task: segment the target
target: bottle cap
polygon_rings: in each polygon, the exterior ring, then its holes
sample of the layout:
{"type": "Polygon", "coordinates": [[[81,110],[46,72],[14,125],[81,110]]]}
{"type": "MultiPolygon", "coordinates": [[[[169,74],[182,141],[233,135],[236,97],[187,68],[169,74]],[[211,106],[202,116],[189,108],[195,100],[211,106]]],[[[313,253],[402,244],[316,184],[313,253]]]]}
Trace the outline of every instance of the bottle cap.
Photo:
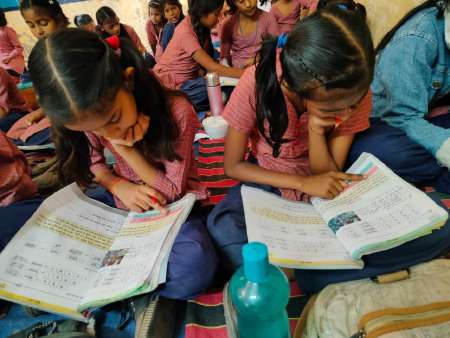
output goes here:
{"type": "Polygon", "coordinates": [[[265,280],[268,269],[269,264],[268,259],[268,249],[266,245],[262,243],[257,242],[253,242],[245,245],[243,249],[244,273],[247,279],[253,282],[261,282],[265,280]]]}
{"type": "Polygon", "coordinates": [[[220,84],[220,78],[217,72],[208,72],[206,78],[207,76],[207,85],[208,87],[212,87],[219,86],[220,84]]]}

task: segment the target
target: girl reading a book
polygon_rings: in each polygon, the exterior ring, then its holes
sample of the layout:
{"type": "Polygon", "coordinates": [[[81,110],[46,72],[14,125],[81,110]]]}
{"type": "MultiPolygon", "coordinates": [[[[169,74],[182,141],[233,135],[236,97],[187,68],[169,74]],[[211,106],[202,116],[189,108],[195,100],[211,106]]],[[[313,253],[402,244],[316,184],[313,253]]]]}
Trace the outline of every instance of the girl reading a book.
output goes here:
{"type": "MultiPolygon", "coordinates": [[[[357,181],[364,178],[342,173],[355,135],[369,127],[369,117],[371,110],[371,95],[369,88],[373,76],[374,52],[370,32],[363,18],[354,12],[331,6],[325,10],[316,12],[298,23],[291,33],[266,40],[260,52],[260,62],[246,71],[233,93],[222,116],[230,123],[226,140],[224,165],[227,175],[248,185],[257,187],[292,200],[303,200],[309,196],[316,196],[331,199],[344,190],[349,181],[357,181]],[[247,161],[246,156],[249,142],[252,150],[247,161]]],[[[410,247],[422,250],[408,251],[401,249],[392,255],[380,253],[386,263],[380,259],[366,262],[366,268],[355,273],[351,270],[342,272],[298,270],[295,275],[303,292],[314,292],[331,282],[367,277],[387,270],[394,271],[408,263],[426,260],[441,253],[448,237],[432,234],[428,239],[413,241],[410,247]]],[[[233,270],[242,264],[241,249],[247,238],[242,199],[239,186],[232,189],[226,199],[216,206],[208,218],[208,228],[226,262],[233,270]]]]}
{"type": "MultiPolygon", "coordinates": [[[[104,42],[97,34],[77,29],[66,29],[38,42],[30,55],[29,68],[41,104],[52,122],[58,160],[60,181],[65,184],[75,181],[84,187],[96,181],[102,187],[87,195],[111,206],[139,212],[154,209],[164,211],[165,204],[175,201],[188,192],[194,193],[198,199],[205,199],[206,191],[197,180],[192,147],[195,132],[200,125],[195,112],[187,99],[178,92],[166,89],[146,68],[142,57],[130,40],[113,37],[104,42]],[[112,153],[116,163],[112,170],[107,166],[104,155],[105,148],[112,153]]],[[[207,231],[201,210],[195,210],[180,230],[170,255],[166,283],[160,290],[160,294],[168,298],[185,299],[199,293],[209,286],[216,269],[217,260],[213,245],[207,231]]]]}
{"type": "Polygon", "coordinates": [[[173,37],[154,69],[157,74],[165,86],[183,91],[193,103],[197,111],[204,111],[209,108],[209,104],[207,92],[207,85],[204,76],[205,72],[216,72],[220,75],[238,78],[242,75],[243,70],[237,68],[227,67],[220,64],[213,59],[214,50],[211,39],[211,29],[216,26],[225,0],[189,0],[189,14],[177,27],[173,37]]]}
{"type": "Polygon", "coordinates": [[[450,49],[450,1],[429,0],[412,10],[386,35],[377,48],[377,61],[374,80],[372,85],[373,99],[372,127],[357,137],[350,155],[352,160],[358,157],[362,152],[371,152],[383,161],[395,172],[409,182],[420,185],[430,185],[440,192],[450,193],[450,84],[449,79],[450,49]]]}

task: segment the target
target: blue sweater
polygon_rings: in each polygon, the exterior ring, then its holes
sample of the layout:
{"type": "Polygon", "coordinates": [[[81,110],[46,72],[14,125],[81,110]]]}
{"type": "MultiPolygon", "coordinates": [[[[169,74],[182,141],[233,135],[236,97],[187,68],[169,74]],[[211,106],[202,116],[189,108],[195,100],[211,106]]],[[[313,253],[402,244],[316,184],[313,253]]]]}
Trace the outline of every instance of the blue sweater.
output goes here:
{"type": "Polygon", "coordinates": [[[427,121],[429,103],[434,99],[442,96],[450,92],[450,52],[445,41],[445,25],[444,18],[437,19],[438,10],[434,7],[423,10],[411,18],[397,31],[392,39],[378,57],[375,72],[375,77],[372,85],[373,97],[373,117],[380,118],[390,125],[401,129],[414,141],[420,144],[436,157],[445,166],[450,167],[450,130],[436,126],[427,121]]]}

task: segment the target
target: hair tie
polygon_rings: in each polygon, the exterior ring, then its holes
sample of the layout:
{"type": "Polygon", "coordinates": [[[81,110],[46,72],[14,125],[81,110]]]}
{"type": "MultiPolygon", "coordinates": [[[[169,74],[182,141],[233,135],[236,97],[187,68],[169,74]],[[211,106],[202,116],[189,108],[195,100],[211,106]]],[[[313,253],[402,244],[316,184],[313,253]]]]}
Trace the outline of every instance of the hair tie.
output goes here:
{"type": "Polygon", "coordinates": [[[284,48],[286,46],[288,38],[287,34],[282,34],[278,36],[277,41],[277,48],[284,48]]]}

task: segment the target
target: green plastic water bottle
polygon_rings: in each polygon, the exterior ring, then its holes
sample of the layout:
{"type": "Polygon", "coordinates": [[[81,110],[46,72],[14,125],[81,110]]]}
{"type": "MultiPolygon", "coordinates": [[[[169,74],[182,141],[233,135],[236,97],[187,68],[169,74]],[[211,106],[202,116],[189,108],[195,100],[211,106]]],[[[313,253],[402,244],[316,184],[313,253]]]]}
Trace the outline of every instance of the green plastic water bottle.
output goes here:
{"type": "Polygon", "coordinates": [[[243,266],[233,276],[230,282],[230,291],[231,299],[237,314],[237,322],[239,338],[291,338],[288,316],[286,309],[289,299],[290,290],[288,280],[282,271],[269,263],[267,246],[261,243],[251,243],[243,246],[243,266]]]}

